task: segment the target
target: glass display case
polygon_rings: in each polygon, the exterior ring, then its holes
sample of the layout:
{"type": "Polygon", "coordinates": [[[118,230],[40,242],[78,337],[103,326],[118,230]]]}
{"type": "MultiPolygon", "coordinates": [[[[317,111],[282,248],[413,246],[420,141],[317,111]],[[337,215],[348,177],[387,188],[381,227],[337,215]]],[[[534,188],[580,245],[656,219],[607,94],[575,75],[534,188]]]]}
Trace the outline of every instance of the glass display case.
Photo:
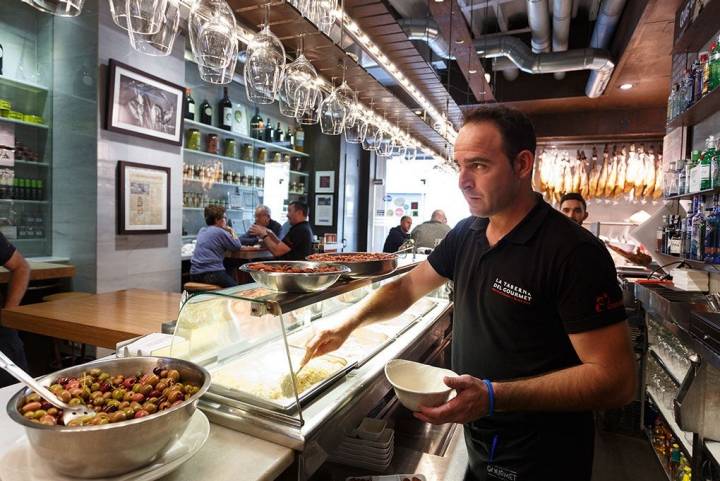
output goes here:
{"type": "MultiPolygon", "coordinates": [[[[181,308],[171,349],[171,356],[190,360],[206,367],[212,373],[212,385],[200,405],[214,422],[302,451],[302,457],[311,455],[314,451],[329,452],[336,439],[385,399],[391,388],[383,373],[384,365],[393,358],[424,360],[449,344],[450,304],[443,288],[421,299],[396,318],[358,328],[338,350],[312,360],[298,372],[299,364],[304,355],[306,343],[321,329],[341,322],[361,307],[371,292],[411,270],[422,258],[408,255],[395,272],[386,275],[361,279],[342,279],[325,291],[309,294],[278,293],[254,284],[194,295],[186,300],[181,308]]],[[[307,476],[317,468],[308,465],[301,469],[307,476]]]]}

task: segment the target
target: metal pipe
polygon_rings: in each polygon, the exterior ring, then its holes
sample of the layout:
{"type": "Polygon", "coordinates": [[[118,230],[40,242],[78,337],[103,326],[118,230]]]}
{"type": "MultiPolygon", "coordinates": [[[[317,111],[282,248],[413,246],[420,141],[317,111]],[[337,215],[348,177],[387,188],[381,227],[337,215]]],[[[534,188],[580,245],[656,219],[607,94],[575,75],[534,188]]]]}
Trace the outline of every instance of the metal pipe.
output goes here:
{"type": "Polygon", "coordinates": [[[562,52],[556,52],[536,54],[532,53],[524,42],[514,37],[498,37],[487,38],[481,37],[473,42],[479,56],[488,58],[507,57],[521,70],[528,73],[535,74],[587,70],[593,70],[596,74],[594,83],[586,88],[586,94],[590,97],[595,98],[602,94],[608,82],[614,68],[614,64],[608,52],[598,49],[575,49],[562,52]]]}
{"type": "MultiPolygon", "coordinates": [[[[590,44],[590,48],[596,48],[607,49],[612,39],[620,17],[625,6],[626,0],[603,0],[594,28],[590,44]]],[[[601,74],[595,72],[591,72],[586,88],[586,94],[592,87],[600,82],[596,77],[601,74]]],[[[604,83],[606,87],[612,73],[611,71],[604,83]]]]}
{"type": "MultiPolygon", "coordinates": [[[[569,34],[572,10],[572,0],[553,0],[553,16],[552,23],[553,27],[552,38],[552,48],[554,52],[567,51],[569,44],[569,34]]],[[[554,75],[556,79],[560,80],[565,77],[565,72],[556,72],[554,75]]]]}
{"type": "Polygon", "coordinates": [[[526,0],[528,15],[528,21],[532,35],[531,45],[533,53],[549,52],[551,48],[550,21],[547,0],[526,0]]]}
{"type": "Polygon", "coordinates": [[[451,60],[456,59],[450,53],[450,47],[440,33],[437,23],[433,18],[424,18],[422,19],[402,19],[397,22],[407,35],[409,40],[413,41],[422,41],[426,42],[432,51],[441,58],[451,60]]]}

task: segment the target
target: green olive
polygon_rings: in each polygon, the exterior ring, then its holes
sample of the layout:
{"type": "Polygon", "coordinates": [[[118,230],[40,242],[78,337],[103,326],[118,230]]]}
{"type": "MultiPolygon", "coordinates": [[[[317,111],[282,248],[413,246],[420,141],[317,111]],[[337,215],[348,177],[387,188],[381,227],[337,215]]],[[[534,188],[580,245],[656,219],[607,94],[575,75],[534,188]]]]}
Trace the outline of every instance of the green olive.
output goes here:
{"type": "Polygon", "coordinates": [[[150,414],[157,412],[158,408],[156,407],[158,406],[153,403],[148,402],[143,405],[144,410],[148,412],[150,414]]]}
{"type": "Polygon", "coordinates": [[[41,409],[34,411],[34,418],[39,419],[48,414],[46,410],[41,409]]]}
{"type": "Polygon", "coordinates": [[[23,415],[24,417],[30,419],[34,419],[34,411],[27,411],[23,413],[23,415]]]}
{"type": "Polygon", "coordinates": [[[179,371],[172,369],[173,370],[169,370],[167,374],[167,378],[175,382],[179,381],[180,377],[180,375],[179,371]]]}
{"type": "Polygon", "coordinates": [[[102,396],[95,398],[92,403],[95,407],[96,406],[100,407],[105,405],[106,401],[102,396]]]}
{"type": "Polygon", "coordinates": [[[42,398],[41,397],[40,395],[34,392],[33,392],[26,397],[26,402],[40,402],[42,398]]]}
{"type": "Polygon", "coordinates": [[[75,397],[71,399],[70,399],[68,403],[71,406],[79,406],[83,404],[84,404],[82,399],[80,398],[75,397]]]}
{"type": "Polygon", "coordinates": [[[39,419],[39,423],[46,425],[56,425],[57,423],[56,419],[51,415],[48,414],[39,419]]]}
{"type": "Polygon", "coordinates": [[[97,382],[91,383],[90,390],[94,392],[100,390],[100,384],[97,382]]]}
{"type": "Polygon", "coordinates": [[[47,413],[52,416],[56,416],[58,413],[58,409],[54,407],[52,407],[47,410],[47,413]]]}
{"type": "Polygon", "coordinates": [[[126,392],[124,389],[116,389],[112,391],[112,395],[113,399],[118,400],[118,401],[122,400],[126,392]]]}
{"type": "Polygon", "coordinates": [[[131,418],[134,416],[135,410],[130,407],[128,407],[120,411],[117,412],[124,412],[127,418],[131,418]]]}
{"type": "Polygon", "coordinates": [[[69,391],[65,390],[64,390],[60,393],[59,397],[63,402],[67,403],[71,400],[72,396],[69,391]]]}
{"type": "Polygon", "coordinates": [[[142,387],[142,385],[138,383],[137,383],[133,385],[132,390],[134,393],[138,393],[141,391],[142,387]]]}
{"type": "Polygon", "coordinates": [[[102,371],[101,370],[100,368],[92,368],[89,370],[89,374],[92,376],[96,377],[100,375],[102,371]]]}
{"type": "Polygon", "coordinates": [[[50,391],[57,396],[61,392],[62,392],[64,388],[59,384],[54,384],[49,387],[49,389],[50,391]]]}
{"type": "Polygon", "coordinates": [[[100,382],[105,381],[110,378],[110,374],[106,373],[108,372],[104,372],[100,374],[98,378],[100,382]]]}

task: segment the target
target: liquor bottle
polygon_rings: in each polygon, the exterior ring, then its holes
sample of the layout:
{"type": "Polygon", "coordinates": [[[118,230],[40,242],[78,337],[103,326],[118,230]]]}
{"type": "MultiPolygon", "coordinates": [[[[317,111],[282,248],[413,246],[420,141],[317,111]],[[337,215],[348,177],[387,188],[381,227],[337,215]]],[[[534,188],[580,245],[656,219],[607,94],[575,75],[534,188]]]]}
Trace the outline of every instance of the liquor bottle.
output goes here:
{"type": "Polygon", "coordinates": [[[219,104],[218,111],[220,115],[220,123],[219,127],[223,129],[228,131],[232,130],[233,110],[233,106],[231,101],[228,95],[228,87],[223,88],[224,95],[219,104]]]}
{"type": "MultiPolygon", "coordinates": [[[[708,149],[707,147],[708,143],[706,139],[706,149],[700,157],[700,190],[706,190],[712,188],[712,173],[711,160],[714,155],[714,149],[708,149]]],[[[713,142],[714,144],[714,137],[713,142]]]]}
{"type": "Polygon", "coordinates": [[[697,211],[692,217],[690,224],[690,252],[688,256],[690,259],[697,260],[704,260],[704,250],[706,221],[704,214],[704,205],[701,203],[697,211]]]}
{"type": "MultiPolygon", "coordinates": [[[[693,96],[695,103],[702,98],[702,89],[703,67],[703,62],[702,55],[700,54],[693,64],[693,96]]],[[[704,58],[707,60],[707,57],[704,58]]]]}
{"type": "Polygon", "coordinates": [[[191,95],[191,89],[186,87],[186,93],[184,101],[184,118],[190,120],[195,120],[195,106],[196,108],[195,102],[191,95]]]}
{"type": "Polygon", "coordinates": [[[274,132],[274,136],[273,141],[276,142],[281,142],[283,139],[283,132],[281,128],[280,122],[278,120],[277,125],[277,126],[274,132]]]}
{"type": "Polygon", "coordinates": [[[251,136],[252,138],[260,140],[262,136],[264,126],[263,125],[263,121],[260,115],[258,106],[256,107],[254,116],[251,119],[250,126],[251,136]]]}
{"type": "Polygon", "coordinates": [[[662,223],[658,225],[656,232],[656,250],[661,253],[664,253],[664,244],[665,230],[667,222],[667,216],[662,216],[662,223]]]}
{"type": "Polygon", "coordinates": [[[288,143],[292,146],[293,144],[294,138],[290,125],[288,125],[288,127],[285,133],[284,137],[284,141],[288,143]]]}
{"type": "Polygon", "coordinates": [[[264,141],[268,142],[272,142],[273,140],[273,129],[271,123],[270,118],[268,118],[266,123],[265,124],[263,139],[264,141]]]}
{"type": "Polygon", "coordinates": [[[702,92],[703,96],[708,94],[712,90],[711,85],[711,71],[713,60],[713,52],[717,44],[713,43],[708,53],[708,58],[707,62],[705,62],[703,70],[703,88],[702,92]]]}
{"type": "Polygon", "coordinates": [[[709,90],[713,90],[720,86],[720,36],[716,42],[715,42],[710,54],[710,85],[709,90]]]}
{"type": "Polygon", "coordinates": [[[676,479],[677,475],[680,464],[680,449],[677,443],[672,444],[670,457],[668,469],[669,468],[671,479],[676,479]]]}
{"type": "Polygon", "coordinates": [[[703,261],[707,263],[714,263],[716,252],[718,219],[718,193],[713,196],[712,206],[711,206],[706,213],[706,219],[704,245],[704,256],[703,261]]]}
{"type": "Polygon", "coordinates": [[[45,196],[44,197],[43,181],[41,180],[37,180],[38,198],[38,200],[44,200],[45,196]]]}
{"type": "Polygon", "coordinates": [[[212,115],[213,117],[212,107],[206,99],[200,104],[200,122],[207,125],[212,125],[212,115]]]}
{"type": "Polygon", "coordinates": [[[304,132],[301,123],[295,128],[295,133],[294,150],[300,152],[304,152],[304,132]]]}

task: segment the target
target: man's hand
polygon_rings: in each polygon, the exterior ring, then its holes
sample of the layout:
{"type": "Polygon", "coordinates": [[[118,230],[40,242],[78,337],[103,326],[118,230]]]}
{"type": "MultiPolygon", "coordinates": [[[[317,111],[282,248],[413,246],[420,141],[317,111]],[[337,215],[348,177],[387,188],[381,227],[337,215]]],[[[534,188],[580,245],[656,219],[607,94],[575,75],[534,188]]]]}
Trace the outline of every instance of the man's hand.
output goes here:
{"type": "Polygon", "coordinates": [[[306,350],[304,358],[300,365],[303,365],[311,359],[336,350],[342,345],[349,336],[352,331],[344,326],[338,326],[338,327],[326,329],[319,332],[306,344],[306,350]]]}
{"type": "Polygon", "coordinates": [[[268,229],[265,227],[257,224],[253,224],[249,229],[248,232],[249,234],[254,235],[261,238],[266,236],[267,234],[268,236],[268,229]]]}
{"type": "Polygon", "coordinates": [[[433,424],[458,423],[462,424],[476,420],[487,414],[489,406],[489,398],[486,385],[483,381],[469,375],[463,375],[458,377],[445,377],[444,381],[447,386],[456,390],[457,395],[445,404],[433,408],[420,406],[420,411],[414,413],[415,417],[425,422],[433,424]]]}

